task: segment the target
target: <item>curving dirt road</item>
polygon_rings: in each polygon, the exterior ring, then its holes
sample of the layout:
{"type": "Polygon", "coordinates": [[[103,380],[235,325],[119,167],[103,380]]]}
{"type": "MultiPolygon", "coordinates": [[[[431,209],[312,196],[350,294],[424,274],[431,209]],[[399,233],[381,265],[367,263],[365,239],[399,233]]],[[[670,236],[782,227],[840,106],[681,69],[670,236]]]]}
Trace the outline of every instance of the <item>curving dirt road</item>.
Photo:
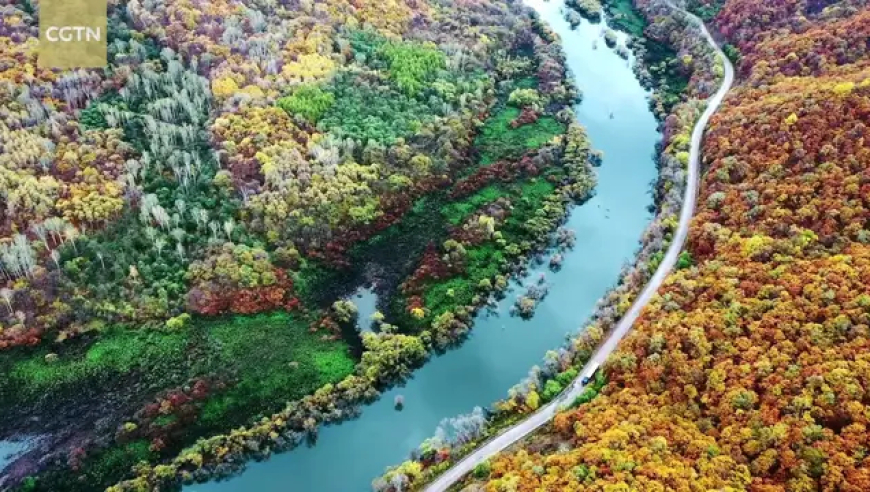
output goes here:
{"type": "Polygon", "coordinates": [[[450,468],[425,488],[426,492],[445,492],[450,486],[472,470],[478,464],[530,434],[553,418],[561,406],[572,402],[585,389],[579,380],[595,364],[602,365],[616,348],[618,343],[629,331],[643,308],[651,299],[675,265],[686,240],[691,219],[694,213],[697,198],[700,170],[700,155],[702,138],[710,117],[717,111],[725,95],[732,86],[734,75],[733,66],[718,46],[701,20],[689,13],[685,12],[701,29],[704,36],[724,63],[724,76],[720,88],[708,101],[708,106],[697,122],[692,133],[687,187],[677,230],[663,260],[652,278],[627,312],[569,387],[558,397],[527,418],[488,441],[450,468]]]}

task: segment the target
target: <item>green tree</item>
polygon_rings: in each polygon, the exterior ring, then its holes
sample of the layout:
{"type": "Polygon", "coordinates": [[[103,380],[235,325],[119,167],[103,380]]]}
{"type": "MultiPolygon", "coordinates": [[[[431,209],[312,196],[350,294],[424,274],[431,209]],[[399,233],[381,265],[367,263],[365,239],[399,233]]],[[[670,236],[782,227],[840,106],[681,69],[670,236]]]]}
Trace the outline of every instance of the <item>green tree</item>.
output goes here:
{"type": "Polygon", "coordinates": [[[297,89],[289,96],[282,98],[277,101],[277,105],[286,112],[291,115],[300,115],[310,123],[313,124],[317,123],[320,119],[335,103],[335,97],[332,93],[324,91],[320,87],[312,85],[303,85],[297,89]]]}

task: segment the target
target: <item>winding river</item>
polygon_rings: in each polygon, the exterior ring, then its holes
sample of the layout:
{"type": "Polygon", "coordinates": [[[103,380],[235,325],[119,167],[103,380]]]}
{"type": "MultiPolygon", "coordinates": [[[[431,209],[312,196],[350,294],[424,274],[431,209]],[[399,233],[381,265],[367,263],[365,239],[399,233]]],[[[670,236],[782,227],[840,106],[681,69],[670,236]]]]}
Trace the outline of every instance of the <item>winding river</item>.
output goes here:
{"type": "Polygon", "coordinates": [[[362,492],[370,490],[370,482],[390,465],[399,464],[425,439],[433,434],[441,419],[469,412],[476,406],[486,406],[506,395],[507,390],[527,374],[530,367],[541,362],[546,350],[557,348],[590,315],[598,299],[616,282],[622,265],[631,260],[643,230],[652,217],[647,206],[651,205],[650,184],[657,174],[652,155],[657,139],[656,122],[647,105],[647,92],[640,86],[626,62],[600,40],[602,26],[584,22],[573,31],[561,14],[562,0],[525,0],[561,36],[569,65],[585,97],[576,111],[580,122],[586,127],[594,147],[604,151],[604,165],[598,169],[599,180],[596,197],[571,212],[567,226],[578,234],[575,248],[564,255],[563,268],[555,275],[544,266],[532,269],[528,278],[535,279],[545,271],[551,290],[530,321],[508,316],[508,309],[522,288],[516,288],[498,306],[498,315],[479,314],[469,339],[460,347],[429,361],[403,386],[386,392],[378,401],[364,408],[360,419],[322,428],[315,447],[301,447],[259,463],[251,463],[244,473],[227,481],[187,486],[185,492],[304,492],[362,492]],[[394,410],[394,396],[404,395],[404,410],[394,410]]]}

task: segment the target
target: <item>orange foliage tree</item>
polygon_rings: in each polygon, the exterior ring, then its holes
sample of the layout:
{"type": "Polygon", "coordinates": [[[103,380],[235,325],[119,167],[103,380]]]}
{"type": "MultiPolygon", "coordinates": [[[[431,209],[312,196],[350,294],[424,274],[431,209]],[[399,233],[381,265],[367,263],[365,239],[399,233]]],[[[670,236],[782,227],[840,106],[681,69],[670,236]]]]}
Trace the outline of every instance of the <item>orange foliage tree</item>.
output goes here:
{"type": "Polygon", "coordinates": [[[741,78],[708,128],[704,149],[705,177],[687,248],[697,265],[673,273],[604,367],[610,381],[596,400],[558,415],[551,427],[516,451],[497,457],[489,464],[487,490],[645,490],[870,491],[870,421],[870,295],[866,292],[870,276],[870,161],[865,134],[870,115],[870,74],[867,55],[868,11],[854,8],[853,2],[771,1],[728,0],[715,19],[716,26],[742,52],[741,78]]]}

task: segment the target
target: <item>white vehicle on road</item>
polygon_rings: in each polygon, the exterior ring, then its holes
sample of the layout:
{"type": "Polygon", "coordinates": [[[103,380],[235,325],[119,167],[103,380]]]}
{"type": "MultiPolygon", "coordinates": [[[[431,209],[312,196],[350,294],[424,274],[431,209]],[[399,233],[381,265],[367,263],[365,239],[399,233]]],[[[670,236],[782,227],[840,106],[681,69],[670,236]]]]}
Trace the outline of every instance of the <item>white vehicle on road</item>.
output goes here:
{"type": "Polygon", "coordinates": [[[425,492],[443,492],[467,473],[471,472],[475,466],[523,438],[544,425],[557,414],[559,406],[572,401],[581,393],[583,386],[591,380],[600,365],[616,348],[621,339],[628,333],[644,306],[648,303],[676,263],[688,236],[689,225],[693,216],[698,189],[701,143],[707,123],[714,112],[718,109],[734,80],[734,72],[732,64],[715,42],[703,22],[696,16],[671,5],[684,13],[697,25],[705,39],[716,52],[723,65],[724,75],[722,83],[718,90],[708,101],[708,106],[696,123],[691,136],[691,148],[684,200],[677,229],[664,258],[653,276],[624,316],[612,330],[609,336],[591,358],[579,386],[574,383],[557,399],[540,408],[533,414],[488,441],[447,470],[425,488],[425,492]]]}

